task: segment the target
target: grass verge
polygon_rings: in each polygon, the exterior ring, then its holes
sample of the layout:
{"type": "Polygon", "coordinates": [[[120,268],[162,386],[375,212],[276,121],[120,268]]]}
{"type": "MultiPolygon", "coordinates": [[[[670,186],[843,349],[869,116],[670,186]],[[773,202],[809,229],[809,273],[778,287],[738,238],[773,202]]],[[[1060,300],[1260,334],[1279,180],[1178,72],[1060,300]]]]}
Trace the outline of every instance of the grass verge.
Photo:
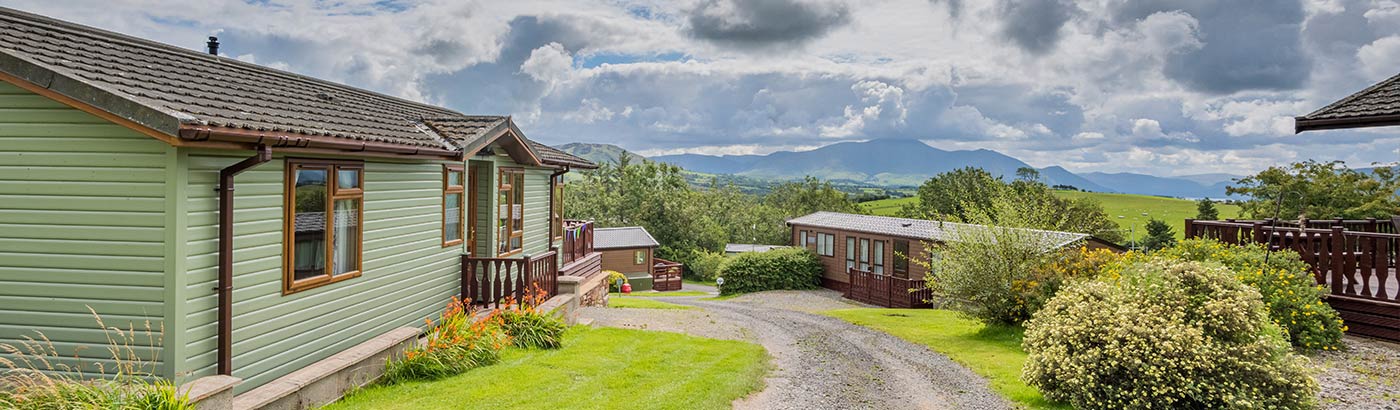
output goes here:
{"type": "Polygon", "coordinates": [[[918,309],[856,308],[827,311],[822,313],[855,324],[884,332],[914,343],[926,346],[988,379],[990,387],[1014,403],[1033,409],[1069,409],[1068,405],[1048,401],[1036,390],[1020,380],[1021,370],[1027,356],[1020,348],[1023,330],[1017,327],[991,327],[948,310],[918,309]]]}
{"type": "MultiPolygon", "coordinates": [[[[635,292],[621,297],[679,297],[702,296],[711,296],[710,293],[698,291],[687,291],[684,290],[680,291],[654,292],[635,292]]],[[[611,293],[615,297],[620,295],[619,293],[611,293]]]]}
{"type": "Polygon", "coordinates": [[[693,309],[693,307],[666,302],[661,301],[650,298],[642,298],[627,296],[620,297],[615,295],[609,296],[608,307],[617,308],[667,309],[672,310],[686,310],[693,309]]]}
{"type": "Polygon", "coordinates": [[[491,408],[546,409],[555,408],[640,409],[729,409],[733,400],[759,390],[767,367],[768,356],[762,347],[752,343],[701,338],[666,332],[654,332],[626,329],[573,327],[565,335],[563,348],[554,350],[506,349],[500,363],[434,382],[415,382],[367,388],[323,409],[436,409],[491,408]]]}

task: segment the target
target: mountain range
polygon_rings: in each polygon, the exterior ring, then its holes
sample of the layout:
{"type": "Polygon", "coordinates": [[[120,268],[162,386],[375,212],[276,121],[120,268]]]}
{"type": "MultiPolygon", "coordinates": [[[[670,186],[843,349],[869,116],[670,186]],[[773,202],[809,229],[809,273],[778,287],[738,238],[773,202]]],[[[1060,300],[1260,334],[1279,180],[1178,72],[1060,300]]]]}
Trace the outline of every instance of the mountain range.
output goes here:
{"type": "MultiPolygon", "coordinates": [[[[846,180],[886,186],[916,186],[936,174],[966,167],[979,167],[995,175],[1010,179],[1015,177],[1017,169],[1031,166],[1018,159],[992,150],[942,150],[912,139],[879,139],[861,142],[842,142],[807,151],[782,151],[764,155],[729,155],[721,156],[690,154],[652,156],[646,159],[672,164],[693,172],[741,176],[760,179],[786,180],[810,176],[831,180],[846,180]]],[[[1203,174],[1172,177],[1164,177],[1131,173],[1107,173],[1095,172],[1078,174],[1058,166],[1038,168],[1042,182],[1052,185],[1069,185],[1085,191],[1127,193],[1192,198],[1206,197],[1225,198],[1225,186],[1239,176],[1227,174],[1203,174]]],[[[557,148],[596,162],[616,162],[621,155],[630,153],[622,148],[607,144],[571,143],[557,148]]]]}

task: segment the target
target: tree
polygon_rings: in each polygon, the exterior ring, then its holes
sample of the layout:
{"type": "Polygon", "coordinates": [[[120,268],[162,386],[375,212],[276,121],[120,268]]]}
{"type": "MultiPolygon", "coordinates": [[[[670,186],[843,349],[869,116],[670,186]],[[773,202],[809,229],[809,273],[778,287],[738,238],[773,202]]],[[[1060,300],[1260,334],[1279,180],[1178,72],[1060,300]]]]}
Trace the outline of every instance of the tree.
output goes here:
{"type": "Polygon", "coordinates": [[[1286,167],[1271,167],[1257,174],[1236,180],[1236,184],[1226,188],[1229,195],[1240,194],[1248,199],[1240,203],[1243,213],[1253,218],[1278,218],[1289,220],[1304,217],[1315,219],[1339,218],[1356,219],[1371,217],[1386,218],[1400,213],[1400,200],[1395,193],[1400,187],[1400,177],[1391,166],[1378,167],[1366,172],[1350,169],[1339,161],[1320,162],[1310,160],[1292,164],[1286,167]]]}
{"type": "Polygon", "coordinates": [[[1037,169],[1030,167],[1018,167],[1016,171],[1017,179],[1025,181],[1040,181],[1040,173],[1037,169]]]}
{"type": "Polygon", "coordinates": [[[1175,245],[1177,241],[1175,237],[1175,233],[1170,225],[1160,220],[1153,218],[1146,225],[1146,234],[1141,243],[1141,247],[1147,250],[1157,250],[1175,245]]]}
{"type": "Polygon", "coordinates": [[[1203,198],[1197,201],[1197,205],[1198,213],[1195,219],[1200,220],[1219,220],[1219,213],[1212,200],[1208,198],[1203,198]]]}
{"type": "Polygon", "coordinates": [[[918,201],[901,209],[901,216],[905,217],[976,223],[972,220],[983,219],[994,225],[1004,225],[998,214],[1002,207],[994,205],[997,198],[1021,205],[1027,210],[1016,212],[1027,212],[1034,215],[1034,222],[1026,228],[1086,233],[1111,242],[1120,242],[1124,239],[1119,227],[1107,214],[1100,203],[1090,198],[1074,200],[1059,197],[1045,184],[1032,180],[1018,180],[1008,183],[979,168],[970,167],[939,174],[925,182],[918,190],[918,201]]]}
{"type": "Polygon", "coordinates": [[[858,214],[863,213],[863,209],[845,193],[834,188],[831,183],[807,175],[802,181],[790,182],[784,182],[777,185],[763,198],[763,203],[777,209],[787,216],[792,217],[800,216],[819,211],[826,211],[858,214]]]}

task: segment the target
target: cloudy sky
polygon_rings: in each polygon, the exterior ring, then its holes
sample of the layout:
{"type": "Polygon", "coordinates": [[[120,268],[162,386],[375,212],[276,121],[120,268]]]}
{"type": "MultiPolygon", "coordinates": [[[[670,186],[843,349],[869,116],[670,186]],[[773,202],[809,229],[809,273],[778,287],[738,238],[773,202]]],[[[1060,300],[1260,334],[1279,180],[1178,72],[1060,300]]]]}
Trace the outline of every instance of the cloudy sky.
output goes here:
{"type": "Polygon", "coordinates": [[[741,154],[812,148],[836,142],[880,138],[912,138],[943,149],[992,148],[1038,166],[1061,165],[1074,171],[1125,171],[1172,175],[1218,172],[1244,173],[1301,159],[1344,160],[1356,166],[1400,160],[1400,128],[1292,134],[1292,119],[1400,72],[1400,3],[1394,0],[983,0],[702,0],[536,1],[204,0],[0,0],[3,5],[200,50],[206,36],[217,33],[227,56],[453,108],[469,114],[513,114],[529,137],[547,143],[610,142],[644,154],[692,153],[741,154]]]}

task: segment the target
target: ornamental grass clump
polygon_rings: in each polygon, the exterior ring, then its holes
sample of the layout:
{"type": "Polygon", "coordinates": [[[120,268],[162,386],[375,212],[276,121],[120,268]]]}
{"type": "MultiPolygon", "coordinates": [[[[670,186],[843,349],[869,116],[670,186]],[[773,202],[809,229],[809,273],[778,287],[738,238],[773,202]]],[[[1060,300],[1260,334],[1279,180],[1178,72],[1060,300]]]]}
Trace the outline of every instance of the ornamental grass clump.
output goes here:
{"type": "Polygon", "coordinates": [[[62,354],[52,341],[39,331],[36,338],[27,336],[18,345],[0,344],[0,365],[0,408],[24,410],[35,409],[193,410],[195,406],[171,382],[154,376],[158,365],[149,354],[162,344],[163,330],[153,329],[150,322],[144,322],[144,329],[129,324],[126,329],[108,325],[89,307],[107,341],[106,349],[111,362],[93,362],[71,361],[73,356],[62,354]]]}
{"type": "Polygon", "coordinates": [[[1340,349],[1344,346],[1341,339],[1346,328],[1337,312],[1322,300],[1329,292],[1317,284],[1309,266],[1292,249],[1268,253],[1262,244],[1244,245],[1232,245],[1206,239],[1191,239],[1157,252],[1154,256],[1183,260],[1217,262],[1232,270],[1236,278],[1259,291],[1269,311],[1270,318],[1287,332],[1288,339],[1294,348],[1306,352],[1340,349]]]}
{"type": "Polygon", "coordinates": [[[541,311],[538,306],[548,299],[548,294],[536,285],[524,298],[524,303],[517,306],[513,303],[507,302],[507,306],[500,310],[500,325],[515,347],[541,349],[553,349],[561,347],[563,335],[566,327],[563,321],[548,312],[541,311]]]}
{"type": "Polygon", "coordinates": [[[1051,400],[1066,402],[1083,409],[1157,408],[1282,408],[1293,409],[1314,407],[1318,385],[1309,374],[1306,358],[1291,352],[1281,329],[1271,321],[1257,291],[1241,283],[1230,271],[1217,265],[1158,259],[1127,267],[1116,279],[1074,282],[1066,286],[1027,322],[1023,348],[1029,354],[1021,377],[1051,400]]]}
{"type": "Polygon", "coordinates": [[[429,319],[424,319],[428,327],[423,345],[405,351],[402,359],[389,361],[381,383],[390,384],[413,380],[434,380],[462,373],[468,370],[496,363],[500,358],[500,351],[510,343],[509,337],[502,331],[500,310],[496,310],[477,319],[477,310],[468,303],[454,297],[436,323],[429,319]]]}
{"type": "Polygon", "coordinates": [[[728,295],[773,290],[793,290],[814,289],[820,286],[823,266],[815,253],[803,248],[785,248],[761,252],[745,253],[737,255],[722,264],[721,276],[724,281],[720,289],[721,295],[728,295]]]}

